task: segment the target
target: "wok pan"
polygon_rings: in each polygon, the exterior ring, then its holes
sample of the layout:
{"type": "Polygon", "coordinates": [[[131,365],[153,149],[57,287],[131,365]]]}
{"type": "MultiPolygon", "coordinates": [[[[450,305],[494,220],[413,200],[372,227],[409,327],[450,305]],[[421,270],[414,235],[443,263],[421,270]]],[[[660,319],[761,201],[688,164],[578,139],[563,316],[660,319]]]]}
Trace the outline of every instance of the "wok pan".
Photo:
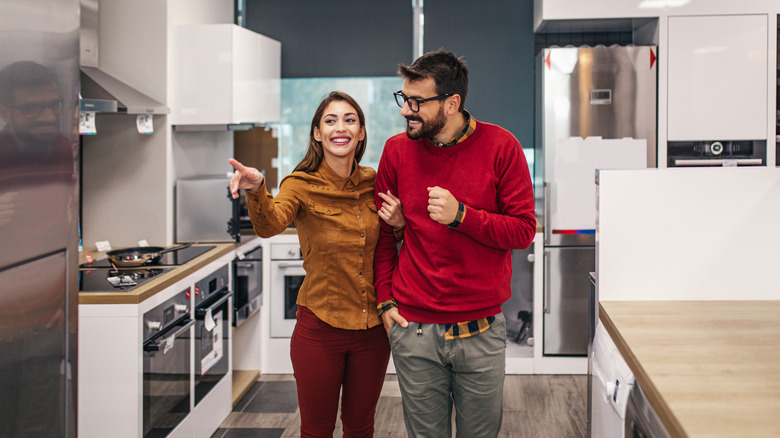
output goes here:
{"type": "Polygon", "coordinates": [[[115,265],[119,267],[133,267],[155,262],[160,258],[162,254],[176,250],[186,248],[191,246],[191,244],[185,244],[165,249],[161,247],[147,246],[149,247],[134,247],[108,251],[106,254],[109,260],[115,265]]]}

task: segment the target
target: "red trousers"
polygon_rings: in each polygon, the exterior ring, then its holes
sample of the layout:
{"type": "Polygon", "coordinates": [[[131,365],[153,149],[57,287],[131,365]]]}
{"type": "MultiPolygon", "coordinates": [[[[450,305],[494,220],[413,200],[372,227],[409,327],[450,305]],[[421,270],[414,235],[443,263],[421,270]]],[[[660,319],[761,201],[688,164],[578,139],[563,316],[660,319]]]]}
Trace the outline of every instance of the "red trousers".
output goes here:
{"type": "Polygon", "coordinates": [[[390,354],[388,338],[382,324],[367,330],[348,330],[335,328],[323,322],[305,307],[299,306],[297,313],[297,321],[291,340],[291,354],[301,417],[301,437],[331,438],[335,427],[341,391],[341,416],[344,438],[372,437],[374,430],[374,415],[383,384],[390,354]]]}

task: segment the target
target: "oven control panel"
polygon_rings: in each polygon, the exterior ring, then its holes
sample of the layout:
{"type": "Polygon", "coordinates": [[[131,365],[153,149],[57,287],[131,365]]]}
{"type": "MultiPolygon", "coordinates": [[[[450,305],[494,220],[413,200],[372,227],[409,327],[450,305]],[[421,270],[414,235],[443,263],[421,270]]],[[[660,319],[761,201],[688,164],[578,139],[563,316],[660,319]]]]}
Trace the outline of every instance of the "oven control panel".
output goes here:
{"type": "Polygon", "coordinates": [[[229,265],[225,265],[202,279],[195,284],[195,304],[198,305],[209,298],[216,293],[227,288],[228,287],[229,273],[229,265]]]}

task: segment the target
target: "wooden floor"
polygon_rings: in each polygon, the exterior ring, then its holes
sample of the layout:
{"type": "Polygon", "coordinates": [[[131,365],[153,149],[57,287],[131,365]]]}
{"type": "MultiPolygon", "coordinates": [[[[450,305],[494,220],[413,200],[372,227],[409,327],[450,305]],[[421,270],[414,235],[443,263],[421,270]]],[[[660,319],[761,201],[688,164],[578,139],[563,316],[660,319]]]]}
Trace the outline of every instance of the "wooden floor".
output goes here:
{"type": "MultiPolygon", "coordinates": [[[[507,375],[505,380],[503,425],[499,437],[558,438],[577,438],[586,436],[587,396],[587,375],[507,375]]],[[[250,390],[213,436],[215,438],[232,438],[247,437],[266,438],[299,437],[300,422],[292,375],[264,375],[259,378],[254,391],[250,390]],[[270,393],[272,397],[264,404],[260,399],[270,393]]],[[[402,414],[400,392],[395,375],[388,375],[377,407],[375,437],[406,437],[402,414]]],[[[338,420],[334,437],[342,437],[340,421],[338,420]]]]}

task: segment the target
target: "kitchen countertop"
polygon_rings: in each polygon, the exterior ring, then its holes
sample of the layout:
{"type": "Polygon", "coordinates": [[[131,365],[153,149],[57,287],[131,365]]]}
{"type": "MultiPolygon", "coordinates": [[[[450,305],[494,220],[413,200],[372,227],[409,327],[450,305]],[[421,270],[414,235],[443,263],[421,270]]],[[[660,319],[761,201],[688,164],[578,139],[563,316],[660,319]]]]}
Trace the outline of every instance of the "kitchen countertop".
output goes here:
{"type": "MultiPolygon", "coordinates": [[[[237,245],[233,243],[210,243],[208,244],[196,244],[192,246],[200,246],[215,245],[215,247],[183,265],[174,267],[171,271],[159,276],[129,292],[79,292],[79,304],[138,304],[175,283],[213,261],[236,249],[237,245]]],[[[86,248],[80,255],[80,264],[86,262],[85,256],[87,251],[96,261],[105,255],[94,250],[88,252],[86,248]]],[[[242,242],[239,246],[247,242],[242,242]]]]}
{"type": "Polygon", "coordinates": [[[780,437],[780,301],[601,301],[599,317],[672,437],[780,437]]]}

